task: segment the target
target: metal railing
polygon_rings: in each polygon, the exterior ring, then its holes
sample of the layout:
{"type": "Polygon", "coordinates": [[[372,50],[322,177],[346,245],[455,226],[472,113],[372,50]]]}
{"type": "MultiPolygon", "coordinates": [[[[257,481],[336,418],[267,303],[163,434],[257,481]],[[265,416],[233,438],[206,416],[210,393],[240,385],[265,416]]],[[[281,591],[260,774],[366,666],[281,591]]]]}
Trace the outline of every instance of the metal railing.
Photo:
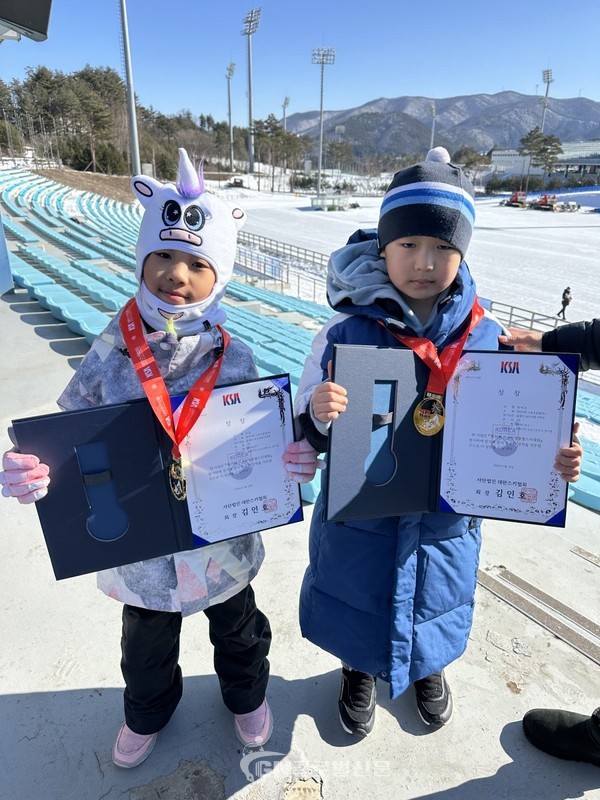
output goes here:
{"type": "Polygon", "coordinates": [[[283,294],[292,295],[301,299],[313,301],[322,305],[327,305],[325,275],[315,275],[303,269],[301,262],[296,261],[292,264],[282,259],[238,245],[236,257],[236,272],[242,273],[244,281],[255,283],[260,283],[263,288],[283,294]]]}
{"type": "Polygon", "coordinates": [[[245,272],[253,277],[260,278],[265,284],[267,281],[278,283],[283,286],[289,284],[289,264],[279,258],[256,249],[252,249],[238,245],[236,256],[236,265],[245,267],[245,272]]]}
{"type": "Polygon", "coordinates": [[[536,330],[544,332],[554,329],[560,324],[560,320],[556,317],[527,309],[524,309],[511,305],[492,300],[488,301],[490,310],[497,318],[501,323],[508,327],[536,330]]]}
{"type": "Polygon", "coordinates": [[[328,264],[329,256],[321,253],[261,236],[256,234],[252,234],[241,230],[238,234],[238,241],[243,245],[256,247],[264,252],[310,264],[325,270],[328,264]]]}

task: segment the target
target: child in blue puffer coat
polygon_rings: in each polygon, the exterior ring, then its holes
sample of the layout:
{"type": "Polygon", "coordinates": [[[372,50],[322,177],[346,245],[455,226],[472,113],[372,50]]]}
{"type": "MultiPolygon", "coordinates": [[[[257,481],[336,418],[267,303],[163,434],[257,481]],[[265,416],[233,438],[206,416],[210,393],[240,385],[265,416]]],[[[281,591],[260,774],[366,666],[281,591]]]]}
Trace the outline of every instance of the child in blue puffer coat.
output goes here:
{"type": "MultiPolygon", "coordinates": [[[[313,515],[310,536],[310,560],[301,589],[300,620],[303,635],[343,661],[339,708],[340,723],[347,733],[363,736],[370,734],[374,726],[377,677],[389,680],[392,699],[414,684],[417,708],[424,723],[434,728],[449,722],[454,704],[443,669],[464,652],[471,627],[481,538],[480,519],[436,512],[342,522],[325,521],[323,499],[319,496],[313,515]]],[[[429,152],[426,161],[396,173],[382,202],[376,238],[363,231],[351,238],[350,243],[332,254],[328,270],[328,300],[337,313],[316,337],[299,386],[296,408],[305,437],[319,450],[326,450],[328,428],[351,401],[345,388],[327,380],[335,343],[384,347],[419,347],[436,357],[454,342],[457,359],[463,349],[497,350],[501,325],[478,305],[474,281],[464,260],[472,232],[475,214],[473,186],[442,147],[429,152]]],[[[559,452],[556,467],[566,479],[578,473],[580,449],[577,445],[559,452]]],[[[436,424],[433,401],[426,400],[422,418],[429,425],[436,424]]],[[[432,370],[432,396],[444,393],[434,366],[432,370]]]]}

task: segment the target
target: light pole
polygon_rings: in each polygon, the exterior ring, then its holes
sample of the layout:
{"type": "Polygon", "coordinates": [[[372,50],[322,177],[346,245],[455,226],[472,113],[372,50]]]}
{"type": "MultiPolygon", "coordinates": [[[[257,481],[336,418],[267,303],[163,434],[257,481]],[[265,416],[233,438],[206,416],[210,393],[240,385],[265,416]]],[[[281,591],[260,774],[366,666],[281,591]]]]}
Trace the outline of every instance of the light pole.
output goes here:
{"type": "Polygon", "coordinates": [[[231,62],[227,68],[226,76],[228,87],[228,112],[229,134],[229,150],[230,172],[234,172],[234,157],[233,134],[232,122],[231,99],[231,79],[234,73],[235,67],[235,63],[231,62]]]}
{"type": "Polygon", "coordinates": [[[137,122],[135,104],[135,96],[129,48],[129,42],[126,7],[126,0],[120,0],[121,10],[121,21],[123,48],[126,76],[127,102],[128,120],[130,144],[132,174],[137,175],[141,173],[141,167],[138,137],[137,122]]]}
{"type": "Polygon", "coordinates": [[[251,36],[257,31],[259,24],[262,8],[250,10],[244,19],[244,28],[242,32],[247,38],[248,79],[249,126],[248,133],[248,170],[249,174],[254,174],[254,143],[253,120],[252,87],[252,57],[251,36]]]}
{"type": "Polygon", "coordinates": [[[334,64],[335,60],[335,49],[331,48],[315,48],[312,52],[312,63],[320,65],[321,69],[320,90],[320,117],[319,140],[318,163],[317,188],[317,196],[320,196],[321,192],[322,151],[323,147],[323,108],[324,86],[324,66],[334,64]]]}
{"type": "Polygon", "coordinates": [[[341,146],[343,138],[345,131],[345,125],[338,125],[334,128],[338,138],[337,140],[338,144],[338,178],[341,182],[341,157],[342,159],[341,150],[341,146]]]}
{"type": "Polygon", "coordinates": [[[546,84],[546,90],[545,95],[542,101],[543,105],[543,110],[541,124],[540,129],[543,134],[548,102],[548,98],[550,83],[553,82],[552,69],[546,69],[542,71],[543,80],[546,84]]]}
{"type": "MultiPolygon", "coordinates": [[[[12,159],[14,159],[14,154],[12,144],[12,139],[10,130],[5,110],[6,109],[2,108],[2,112],[3,116],[8,148],[9,156],[12,159]]],[[[24,136],[22,141],[25,141],[24,136]]],[[[1,237],[1,231],[0,234],[1,237]]]]}
{"type": "MultiPolygon", "coordinates": [[[[540,133],[543,134],[548,101],[549,87],[551,82],[553,82],[552,69],[546,69],[542,71],[542,76],[543,80],[546,84],[546,89],[545,96],[539,100],[543,103],[542,117],[540,127],[540,133]]],[[[525,188],[525,192],[527,193],[529,184],[532,155],[530,152],[529,157],[525,188]]],[[[544,182],[544,178],[542,178],[542,186],[544,182]]]]}
{"type": "MultiPolygon", "coordinates": [[[[540,128],[541,133],[543,134],[548,103],[548,99],[550,83],[553,82],[552,69],[545,69],[542,73],[543,80],[546,85],[545,95],[542,101],[543,103],[543,107],[542,118],[540,128]]],[[[543,187],[545,184],[545,169],[544,171],[542,181],[543,187]]],[[[550,171],[548,174],[548,179],[550,176],[550,171]]]]}
{"type": "Polygon", "coordinates": [[[286,110],[289,104],[290,100],[290,98],[286,96],[282,104],[283,118],[283,128],[284,132],[287,130],[286,125],[286,110]]]}
{"type": "MultiPolygon", "coordinates": [[[[286,121],[286,111],[290,101],[290,97],[286,96],[282,104],[283,118],[283,130],[285,135],[287,130],[286,121]]],[[[287,175],[287,159],[284,155],[284,175],[287,175]]],[[[284,146],[287,151],[287,146],[284,141],[284,146]]]]}
{"type": "Polygon", "coordinates": [[[435,129],[436,113],[436,108],[435,101],[431,100],[431,104],[432,121],[431,130],[430,145],[429,149],[431,150],[433,149],[435,129]]]}

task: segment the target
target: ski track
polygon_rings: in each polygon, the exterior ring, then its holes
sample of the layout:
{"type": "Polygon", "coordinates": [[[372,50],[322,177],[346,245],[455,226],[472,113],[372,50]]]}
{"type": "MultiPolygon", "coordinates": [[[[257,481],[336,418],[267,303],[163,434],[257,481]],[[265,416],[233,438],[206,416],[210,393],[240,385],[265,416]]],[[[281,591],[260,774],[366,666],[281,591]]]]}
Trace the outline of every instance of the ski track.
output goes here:
{"type": "MultiPolygon", "coordinates": [[[[598,277],[600,270],[600,213],[588,213],[583,209],[574,213],[556,213],[499,206],[497,199],[476,200],[477,220],[467,259],[482,297],[551,315],[560,308],[560,297],[565,286],[571,286],[573,300],[567,312],[570,322],[600,316],[600,293],[598,289],[598,277]]],[[[240,200],[248,215],[246,231],[326,254],[341,247],[356,229],[376,227],[381,199],[355,197],[361,208],[334,212],[312,211],[308,197],[249,193],[240,200]]],[[[585,202],[588,207],[600,207],[600,192],[578,196],[578,202],[585,202]]]]}

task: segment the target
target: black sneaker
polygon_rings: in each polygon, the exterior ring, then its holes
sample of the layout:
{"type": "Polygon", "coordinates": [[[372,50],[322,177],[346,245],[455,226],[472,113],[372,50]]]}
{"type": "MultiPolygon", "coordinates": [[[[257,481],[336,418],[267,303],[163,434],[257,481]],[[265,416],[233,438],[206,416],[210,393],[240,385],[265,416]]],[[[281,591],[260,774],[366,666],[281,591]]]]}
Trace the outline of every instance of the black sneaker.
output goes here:
{"type": "Polygon", "coordinates": [[[417,708],[420,716],[425,724],[434,727],[440,727],[446,724],[451,718],[453,709],[452,695],[443,671],[415,681],[414,685],[416,693],[417,708]]]}
{"type": "Polygon", "coordinates": [[[376,678],[369,674],[351,669],[343,665],[340,695],[338,703],[340,723],[347,733],[362,736],[368,736],[373,730],[375,716],[376,694],[376,678]]]}

